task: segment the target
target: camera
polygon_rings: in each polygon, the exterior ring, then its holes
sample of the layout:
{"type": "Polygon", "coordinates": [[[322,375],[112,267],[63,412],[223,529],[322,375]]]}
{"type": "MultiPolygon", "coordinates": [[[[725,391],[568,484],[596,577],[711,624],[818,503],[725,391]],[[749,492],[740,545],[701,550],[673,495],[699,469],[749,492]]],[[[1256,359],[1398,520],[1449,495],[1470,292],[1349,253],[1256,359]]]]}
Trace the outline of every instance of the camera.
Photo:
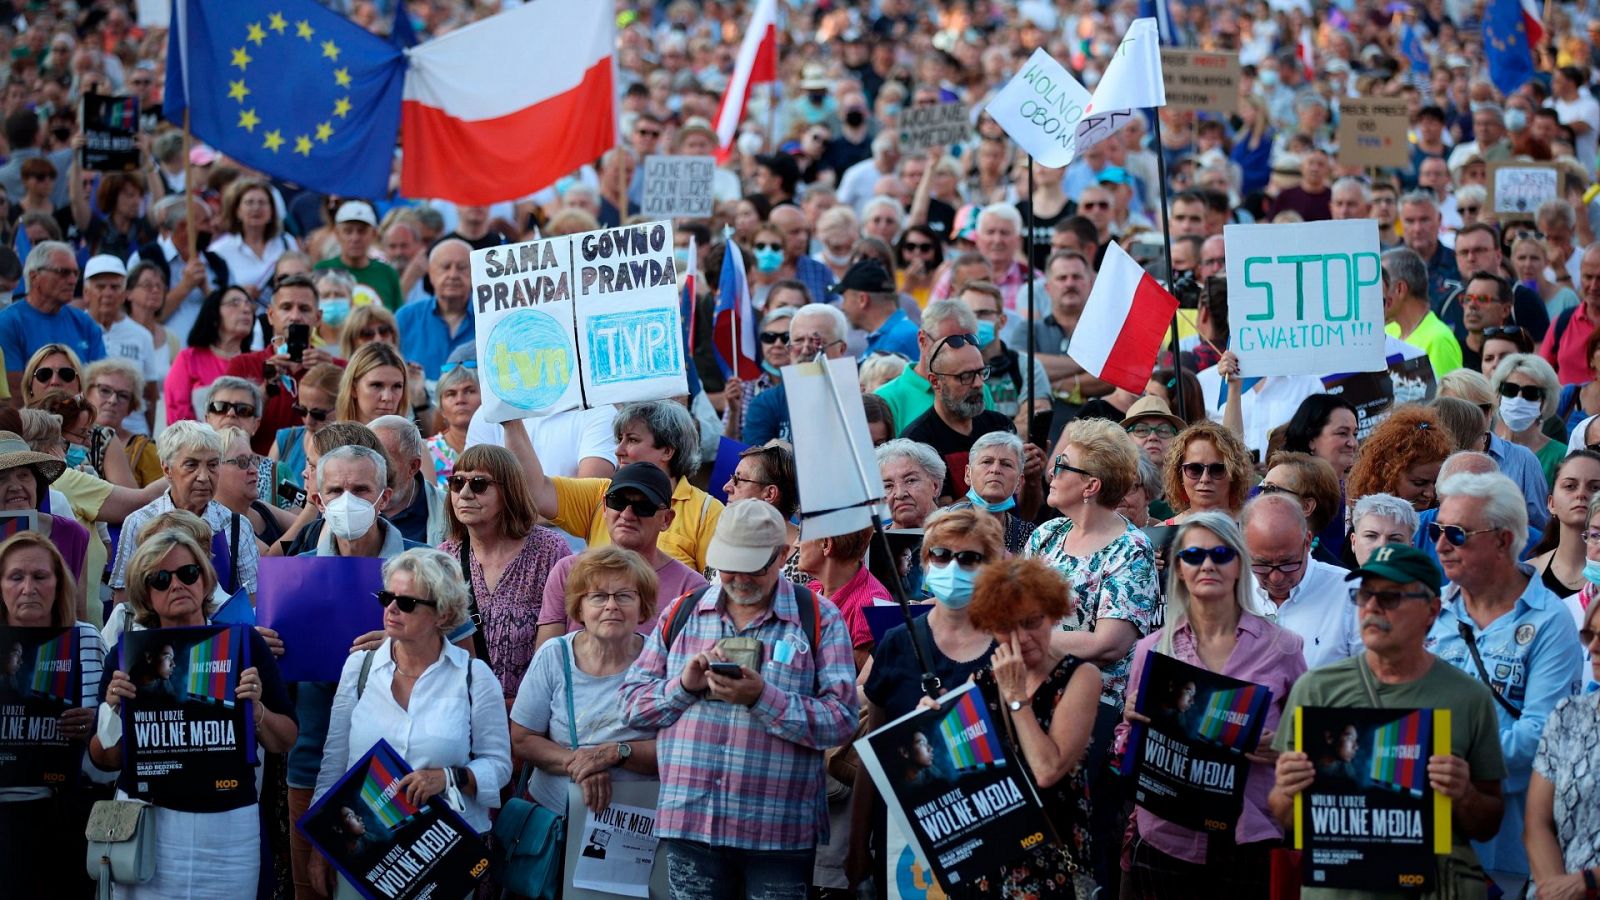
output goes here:
{"type": "Polygon", "coordinates": [[[1170,280],[1169,291],[1179,302],[1179,307],[1183,309],[1197,309],[1204,292],[1204,288],[1193,269],[1177,272],[1177,278],[1170,280]]]}

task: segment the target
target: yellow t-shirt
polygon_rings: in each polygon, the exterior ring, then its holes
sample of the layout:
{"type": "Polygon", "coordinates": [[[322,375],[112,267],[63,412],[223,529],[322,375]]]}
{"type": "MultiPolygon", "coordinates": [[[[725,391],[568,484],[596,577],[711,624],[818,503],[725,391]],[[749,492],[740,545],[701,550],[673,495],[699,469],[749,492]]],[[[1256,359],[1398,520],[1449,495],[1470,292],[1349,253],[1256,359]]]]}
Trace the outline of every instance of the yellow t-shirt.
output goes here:
{"type": "Polygon", "coordinates": [[[65,470],[50,487],[67,497],[71,510],[53,510],[53,514],[65,516],[69,513],[89,530],[90,536],[85,555],[85,572],[76,574],[86,599],[88,612],[91,617],[100,616],[96,621],[104,621],[100,575],[107,568],[108,554],[106,545],[100,538],[95,519],[112,491],[112,485],[106,481],[70,468],[65,470]]]}
{"type": "MultiPolygon", "coordinates": [[[[675,514],[673,521],[659,537],[657,544],[660,550],[697,572],[705,572],[707,549],[725,504],[692,485],[685,479],[680,479],[675,486],[671,500],[671,507],[675,514]]],[[[555,477],[550,479],[557,493],[558,509],[551,523],[572,535],[586,539],[590,547],[610,544],[609,532],[605,524],[603,501],[612,479],[555,477]]]]}

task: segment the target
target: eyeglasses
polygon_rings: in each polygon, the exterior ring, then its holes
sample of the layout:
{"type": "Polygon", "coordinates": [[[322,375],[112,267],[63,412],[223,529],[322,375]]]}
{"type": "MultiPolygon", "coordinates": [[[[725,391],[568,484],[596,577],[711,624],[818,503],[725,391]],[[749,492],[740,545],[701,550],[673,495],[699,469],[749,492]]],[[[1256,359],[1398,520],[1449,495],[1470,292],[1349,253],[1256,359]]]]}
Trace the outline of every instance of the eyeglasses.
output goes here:
{"type": "Polygon", "coordinates": [[[932,252],[935,248],[934,243],[920,242],[908,242],[903,242],[902,247],[904,251],[913,252],[932,252]]]}
{"type": "Polygon", "coordinates": [[[986,562],[986,557],[982,552],[969,550],[955,551],[941,547],[932,547],[927,552],[929,560],[941,567],[947,566],[953,559],[961,568],[972,569],[986,562]]]}
{"type": "Polygon", "coordinates": [[[1501,298],[1495,295],[1461,294],[1460,299],[1463,305],[1470,305],[1475,306],[1484,305],[1501,302],[1501,298]]]}
{"type": "Polygon", "coordinates": [[[1481,208],[1478,206],[1458,206],[1458,211],[1464,215],[1474,216],[1478,214],[1481,208]]]}
{"type": "Polygon", "coordinates": [[[1166,439],[1170,439],[1176,436],[1178,432],[1175,427],[1167,423],[1137,423],[1124,428],[1127,433],[1136,437],[1141,438],[1157,435],[1166,439]]]}
{"type": "Polygon", "coordinates": [[[1257,576],[1266,577],[1276,572],[1286,574],[1292,574],[1299,571],[1304,565],[1304,560],[1297,560],[1280,564],[1252,563],[1250,569],[1257,576]]]}
{"type": "Polygon", "coordinates": [[[1516,398],[1519,394],[1523,399],[1541,404],[1545,397],[1545,390],[1542,386],[1530,385],[1520,385],[1506,382],[1501,385],[1499,392],[1500,396],[1507,399],[1516,398]]]}
{"type": "Polygon", "coordinates": [[[1349,594],[1351,602],[1358,607],[1364,606],[1368,602],[1375,602],[1383,611],[1394,611],[1405,599],[1429,600],[1432,595],[1426,592],[1410,592],[1386,590],[1382,591],[1377,591],[1362,587],[1350,588],[1349,594]]]}
{"type": "Polygon", "coordinates": [[[310,408],[297,403],[292,405],[291,409],[294,414],[299,417],[304,418],[308,416],[313,420],[319,422],[324,421],[331,415],[333,411],[329,409],[310,408]]]}
{"type": "Polygon", "coordinates": [[[458,362],[449,362],[442,365],[441,370],[441,375],[449,372],[457,368],[463,368],[474,372],[478,367],[476,360],[466,360],[458,362]]]}
{"type": "Polygon", "coordinates": [[[188,564],[173,570],[162,569],[148,574],[144,578],[147,588],[158,591],[167,591],[171,586],[174,576],[183,584],[192,586],[200,579],[202,570],[198,564],[188,564]]]}
{"type": "Polygon", "coordinates": [[[761,343],[765,345],[779,344],[788,345],[790,342],[790,337],[788,332],[764,332],[759,335],[761,343]]]}
{"type": "Polygon", "coordinates": [[[454,474],[447,478],[447,488],[450,493],[460,493],[465,488],[470,487],[473,494],[478,495],[483,494],[490,486],[499,483],[487,476],[469,476],[454,474]]]}
{"type": "Polygon", "coordinates": [[[772,482],[742,477],[735,473],[729,475],[729,480],[736,488],[744,484],[754,484],[766,486],[772,485],[772,482]]]}
{"type": "Polygon", "coordinates": [[[819,336],[794,336],[791,332],[790,341],[790,346],[801,350],[802,354],[812,349],[816,352],[826,353],[829,348],[835,345],[845,345],[845,341],[841,339],[833,340],[827,340],[819,336]]]}
{"type": "Polygon", "coordinates": [[[1227,466],[1223,463],[1213,463],[1209,464],[1197,463],[1186,463],[1180,467],[1184,476],[1191,480],[1197,481],[1206,475],[1215,480],[1222,480],[1228,476],[1227,466]]]}
{"type": "Polygon", "coordinates": [[[639,519],[654,517],[662,508],[647,498],[629,499],[619,492],[614,492],[605,496],[605,505],[610,509],[619,513],[630,508],[639,519]]]}
{"type": "Polygon", "coordinates": [[[1111,204],[1107,201],[1089,201],[1078,204],[1080,209],[1105,209],[1110,208],[1111,204]]]}
{"type": "Polygon", "coordinates": [[[77,373],[74,367],[67,366],[53,368],[49,367],[42,367],[35,370],[34,377],[37,382],[46,382],[56,378],[65,383],[74,383],[77,379],[77,373]]]}
{"type": "Polygon", "coordinates": [[[132,404],[134,397],[132,392],[113,389],[107,386],[97,384],[92,387],[102,398],[114,398],[118,403],[125,404],[132,404]]]}
{"type": "Polygon", "coordinates": [[[1502,326],[1491,326],[1483,329],[1483,335],[1485,339],[1497,337],[1515,337],[1519,335],[1524,334],[1524,330],[1519,326],[1515,325],[1506,325],[1502,326]]]}
{"type": "Polygon", "coordinates": [[[359,337],[363,340],[370,341],[383,337],[393,337],[395,333],[393,329],[387,326],[363,328],[359,333],[359,337]]]}
{"type": "Polygon", "coordinates": [[[993,367],[986,365],[976,369],[957,373],[939,372],[930,368],[930,372],[936,376],[956,379],[961,386],[971,386],[980,381],[985,381],[989,378],[993,367]]]}
{"type": "Polygon", "coordinates": [[[232,413],[242,418],[253,418],[256,414],[256,408],[254,404],[241,402],[213,401],[207,407],[209,413],[220,416],[232,413]]]}
{"type": "Polygon", "coordinates": [[[1221,545],[1210,548],[1196,547],[1185,548],[1176,554],[1178,559],[1184,563],[1199,568],[1208,557],[1217,566],[1224,566],[1234,561],[1238,555],[1237,551],[1227,545],[1221,545]]]}
{"type": "Polygon", "coordinates": [[[419,604],[437,610],[438,606],[438,601],[397,594],[386,589],[373,594],[385,610],[392,604],[397,606],[402,613],[413,613],[419,604]]]}
{"type": "Polygon", "coordinates": [[[658,130],[639,128],[641,129],[636,129],[636,133],[642,137],[651,138],[659,138],[662,134],[662,132],[658,130]]]}
{"type": "Polygon", "coordinates": [[[249,471],[258,468],[258,461],[259,457],[253,454],[247,454],[232,458],[223,459],[219,462],[224,465],[231,465],[243,471],[249,471]]]}
{"type": "Polygon", "coordinates": [[[637,606],[641,600],[640,594],[636,591],[621,591],[613,593],[595,592],[585,594],[582,598],[582,602],[587,606],[594,609],[602,609],[609,603],[614,602],[620,607],[628,607],[637,606]]]}
{"type": "Polygon", "coordinates": [[[1430,541],[1437,543],[1442,535],[1451,544],[1457,547],[1463,546],[1471,536],[1479,534],[1493,532],[1499,530],[1494,528],[1488,528],[1469,531],[1458,525],[1448,524],[1441,525],[1437,522],[1430,522],[1427,526],[1427,536],[1430,541]]]}
{"type": "Polygon", "coordinates": [[[1056,457],[1052,472],[1052,478],[1058,476],[1064,472],[1071,472],[1087,478],[1097,477],[1090,472],[1084,469],[1074,466],[1067,462],[1067,458],[1064,454],[1056,457]]]}
{"type": "Polygon", "coordinates": [[[783,249],[781,243],[771,242],[757,242],[752,245],[755,250],[779,251],[783,249]]]}
{"type": "Polygon", "coordinates": [[[1280,485],[1266,482],[1262,482],[1258,487],[1258,493],[1263,495],[1278,494],[1287,494],[1298,498],[1303,497],[1301,493],[1280,485]]]}
{"type": "Polygon", "coordinates": [[[1580,534],[1580,538],[1588,545],[1600,544],[1600,531],[1592,530],[1586,530],[1580,534]]]}

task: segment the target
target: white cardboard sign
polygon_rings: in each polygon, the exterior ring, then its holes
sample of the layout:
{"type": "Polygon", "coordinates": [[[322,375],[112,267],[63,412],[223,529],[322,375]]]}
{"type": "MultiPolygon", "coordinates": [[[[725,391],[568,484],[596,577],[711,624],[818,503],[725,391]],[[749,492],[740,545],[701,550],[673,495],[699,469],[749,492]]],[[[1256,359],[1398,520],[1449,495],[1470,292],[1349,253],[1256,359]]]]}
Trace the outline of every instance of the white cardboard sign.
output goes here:
{"type": "Polygon", "coordinates": [[[713,188],[715,161],[712,156],[651,155],[645,158],[643,170],[643,190],[641,214],[652,219],[663,220],[678,218],[708,218],[712,215],[714,203],[713,188]]]}
{"type": "Polygon", "coordinates": [[[782,373],[790,416],[800,498],[802,540],[810,540],[855,532],[871,525],[870,501],[882,501],[884,493],[860,395],[860,385],[855,359],[845,357],[827,361],[827,375],[818,361],[785,366],[782,373]]]}

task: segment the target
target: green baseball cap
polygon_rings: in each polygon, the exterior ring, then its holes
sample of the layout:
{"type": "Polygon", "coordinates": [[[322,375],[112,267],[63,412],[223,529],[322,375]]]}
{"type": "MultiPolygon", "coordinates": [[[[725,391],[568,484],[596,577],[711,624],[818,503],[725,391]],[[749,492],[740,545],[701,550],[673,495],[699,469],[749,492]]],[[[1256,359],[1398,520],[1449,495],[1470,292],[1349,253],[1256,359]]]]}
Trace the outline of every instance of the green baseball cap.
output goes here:
{"type": "Polygon", "coordinates": [[[1389,543],[1374,550],[1365,564],[1349,573],[1345,580],[1353,580],[1365,577],[1377,577],[1403,584],[1422,583],[1435,595],[1439,594],[1443,578],[1437,563],[1424,552],[1409,544],[1389,543]]]}

